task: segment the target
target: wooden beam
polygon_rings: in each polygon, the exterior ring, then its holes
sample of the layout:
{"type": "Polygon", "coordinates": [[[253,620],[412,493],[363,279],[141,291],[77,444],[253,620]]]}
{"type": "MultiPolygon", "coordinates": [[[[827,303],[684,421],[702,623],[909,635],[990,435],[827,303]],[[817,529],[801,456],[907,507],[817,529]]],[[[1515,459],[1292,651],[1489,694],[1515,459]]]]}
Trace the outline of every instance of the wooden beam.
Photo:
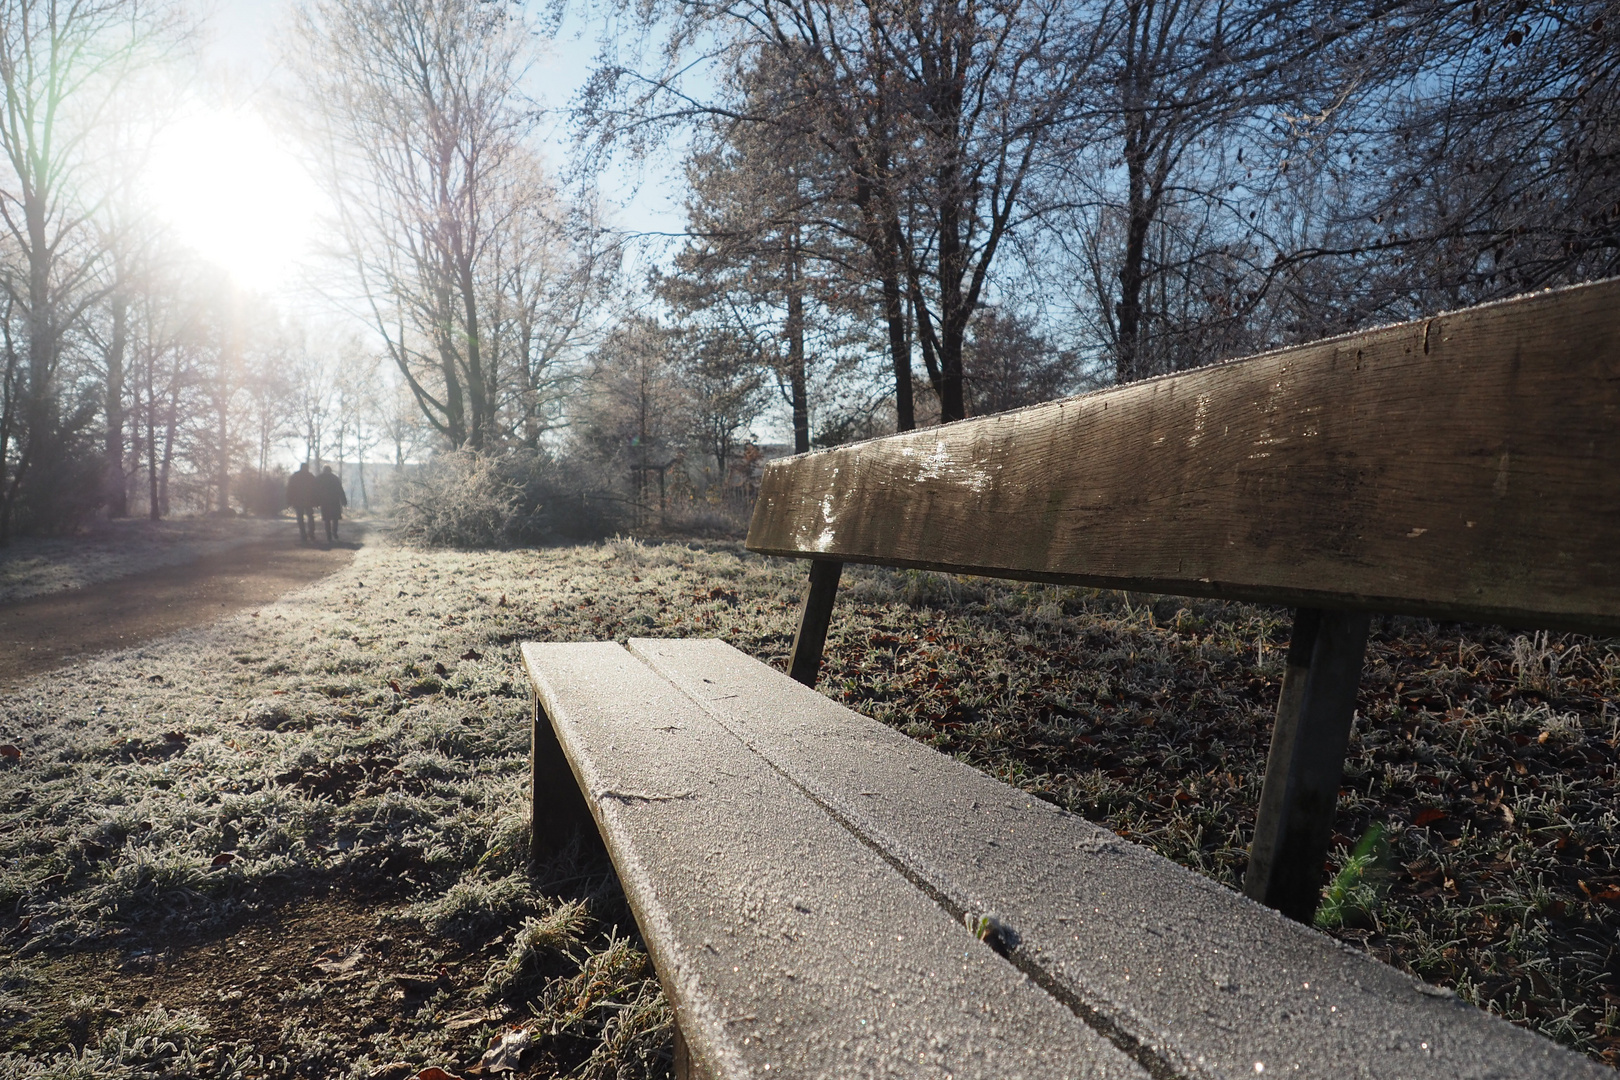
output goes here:
{"type": "Polygon", "coordinates": [[[1358,609],[1620,634],[1620,340],[1620,279],[1504,301],[1028,408],[773,462],[766,469],[747,544],[758,552],[1310,607],[1358,609]]]}
{"type": "Polygon", "coordinates": [[[789,676],[808,687],[815,687],[843,563],[834,560],[816,559],[811,561],[810,574],[802,604],[800,624],[794,640],[789,666],[789,676]]]}
{"type": "Polygon", "coordinates": [[[1243,890],[1247,896],[1300,922],[1311,924],[1320,895],[1324,864],[1331,838],[1344,759],[1353,718],[1370,617],[1367,613],[1303,609],[1297,610],[1243,890]]]}

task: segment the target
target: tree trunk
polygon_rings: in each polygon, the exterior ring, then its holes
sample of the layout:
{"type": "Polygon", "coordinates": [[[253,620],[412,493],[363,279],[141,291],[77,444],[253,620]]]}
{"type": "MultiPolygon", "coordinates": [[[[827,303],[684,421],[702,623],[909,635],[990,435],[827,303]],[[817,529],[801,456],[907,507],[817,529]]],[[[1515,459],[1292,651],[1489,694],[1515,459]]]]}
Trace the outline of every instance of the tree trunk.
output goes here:
{"type": "Polygon", "coordinates": [[[1128,189],[1127,234],[1123,262],[1119,272],[1120,298],[1115,307],[1117,319],[1116,382],[1123,384],[1148,374],[1140,365],[1140,332],[1142,316],[1141,296],[1145,279],[1146,242],[1153,215],[1152,202],[1147,191],[1146,160],[1139,147],[1131,146],[1127,150],[1128,189]]]}
{"type": "Polygon", "coordinates": [[[222,385],[216,390],[215,403],[218,442],[215,466],[216,473],[215,484],[217,491],[217,510],[222,515],[228,511],[229,477],[229,433],[228,396],[227,387],[222,385]]]}
{"type": "Polygon", "coordinates": [[[798,243],[798,234],[795,228],[788,250],[787,283],[787,329],[789,341],[789,373],[795,453],[807,453],[810,449],[804,328],[802,272],[798,243]]]}
{"type": "Polygon", "coordinates": [[[106,359],[105,413],[106,417],[106,475],[107,511],[110,518],[122,518],[128,515],[127,480],[124,469],[124,438],[125,418],[124,399],[125,377],[125,356],[127,339],[128,301],[122,290],[118,288],[111,297],[112,332],[106,359]]]}
{"type": "Polygon", "coordinates": [[[155,522],[161,518],[161,505],[157,456],[157,446],[156,407],[155,388],[149,384],[147,399],[147,429],[146,440],[149,499],[148,517],[155,522]]]}
{"type": "Polygon", "coordinates": [[[162,516],[167,516],[170,510],[169,483],[177,435],[180,391],[178,384],[171,388],[167,405],[166,427],[158,490],[160,512],[162,516]]]}
{"type": "Polygon", "coordinates": [[[29,290],[29,308],[26,319],[29,335],[29,366],[27,382],[23,390],[24,429],[17,463],[8,487],[4,519],[0,521],[0,533],[9,538],[14,507],[29,467],[55,435],[54,398],[54,374],[57,340],[50,284],[50,270],[53,248],[48,242],[45,201],[41,193],[30,186],[23,195],[25,224],[28,236],[29,290]]]}
{"type": "Polygon", "coordinates": [[[468,434],[468,446],[475,450],[481,450],[493,437],[493,416],[492,397],[487,386],[483,366],[483,352],[480,339],[476,289],[470,260],[463,260],[457,280],[462,301],[465,337],[465,359],[467,390],[472,410],[472,421],[468,434]]]}
{"type": "Polygon", "coordinates": [[[905,314],[898,269],[898,223],[892,220],[885,223],[880,269],[890,350],[895,380],[897,431],[913,431],[916,426],[911,367],[911,348],[906,329],[905,314]]]}

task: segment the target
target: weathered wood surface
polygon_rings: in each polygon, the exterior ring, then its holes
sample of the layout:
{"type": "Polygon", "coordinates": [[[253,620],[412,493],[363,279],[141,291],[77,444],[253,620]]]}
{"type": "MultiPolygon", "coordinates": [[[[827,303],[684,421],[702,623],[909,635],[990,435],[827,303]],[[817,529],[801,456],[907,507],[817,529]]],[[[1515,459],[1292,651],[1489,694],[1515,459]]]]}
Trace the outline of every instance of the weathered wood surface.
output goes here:
{"type": "Polygon", "coordinates": [[[769,553],[1312,607],[1350,608],[1612,633],[1620,631],[1620,279],[1487,305],[1002,414],[774,462],[767,466],[748,539],[749,549],[769,553]]]}
{"type": "Polygon", "coordinates": [[[1281,1076],[1401,1078],[1405,1080],[1521,1080],[1610,1076],[1612,1071],[1400,973],[1086,821],[1011,788],[810,690],[716,640],[631,640],[630,649],[708,710],[715,719],[952,910],[997,915],[1016,941],[1011,961],[1152,1063],[1157,1077],[1281,1076]]]}
{"type": "Polygon", "coordinates": [[[1148,1080],[1149,1073],[1013,968],[684,694],[616,643],[523,644],[524,664],[609,852],[677,1017],[692,1074],[717,1077],[1094,1077],[1100,1080],[1148,1080]]]}

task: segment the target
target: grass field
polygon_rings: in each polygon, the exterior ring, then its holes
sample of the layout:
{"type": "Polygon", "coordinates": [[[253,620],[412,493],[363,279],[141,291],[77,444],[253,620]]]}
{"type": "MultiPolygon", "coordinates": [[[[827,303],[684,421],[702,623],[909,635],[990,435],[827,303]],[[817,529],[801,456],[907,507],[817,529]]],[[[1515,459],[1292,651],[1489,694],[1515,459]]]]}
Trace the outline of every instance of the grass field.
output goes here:
{"type": "MultiPolygon", "coordinates": [[[[0,711],[0,1074],[8,1077],[409,1077],[430,1066],[472,1076],[489,1041],[521,1024],[532,1043],[517,1076],[650,1077],[669,1072],[670,1016],[609,869],[586,851],[526,874],[527,695],[516,658],[518,641],[715,635],[780,666],[792,637],[803,568],[749,555],[734,544],[614,543],[508,554],[423,551],[379,542],[360,551],[350,568],[264,609],[32,682],[0,711]]],[[[1611,1063],[1620,1059],[1620,793],[1620,648],[1615,643],[1377,619],[1347,771],[1324,929],[1503,1015],[1611,1063]]],[[[835,698],[1231,886],[1240,881],[1288,633],[1286,614],[1268,609],[850,567],[840,598],[821,688],[835,698]]]]}

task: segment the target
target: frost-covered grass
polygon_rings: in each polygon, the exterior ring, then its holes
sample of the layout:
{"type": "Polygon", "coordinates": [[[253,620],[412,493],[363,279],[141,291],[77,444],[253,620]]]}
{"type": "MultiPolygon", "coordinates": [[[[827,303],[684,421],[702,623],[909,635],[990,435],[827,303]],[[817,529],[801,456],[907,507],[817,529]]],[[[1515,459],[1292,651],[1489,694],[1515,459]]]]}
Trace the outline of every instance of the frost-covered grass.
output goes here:
{"type": "Polygon", "coordinates": [[[101,520],[81,535],[62,537],[20,537],[0,550],[0,603],[10,603],[41,595],[74,589],[146,570],[182,564],[258,540],[284,534],[289,527],[286,522],[248,518],[188,519],[153,521],[143,519],[101,520]]]}
{"type": "MultiPolygon", "coordinates": [[[[13,1049],[0,1076],[368,1076],[386,1064],[466,1066],[502,1023],[525,1023],[536,1036],[532,1075],[657,1075],[668,1069],[669,1013],[610,875],[586,855],[526,874],[527,699],[517,642],[711,634],[781,666],[792,639],[803,567],[753,556],[736,545],[620,542],[581,547],[479,554],[368,545],[347,569],[274,605],[34,683],[0,708],[0,739],[22,753],[0,776],[0,1022],[13,1049]],[[272,1034],[245,1038],[225,1005],[188,1005],[210,1032],[149,1067],[119,1048],[124,1024],[176,1024],[174,1001],[80,1003],[78,1029],[54,1019],[69,993],[101,993],[58,977],[84,949],[120,964],[334,897],[358,906],[355,950],[299,959],[261,1006],[272,1034]]],[[[1620,1044],[1616,966],[1620,653],[1612,642],[1523,636],[1398,619],[1376,622],[1339,822],[1330,932],[1606,1061],[1620,1044]],[[1351,853],[1375,825],[1381,838],[1351,853]]],[[[1288,632],[1287,614],[1267,609],[848,567],[821,685],[833,697],[1231,886],[1241,879],[1288,632]]]]}

